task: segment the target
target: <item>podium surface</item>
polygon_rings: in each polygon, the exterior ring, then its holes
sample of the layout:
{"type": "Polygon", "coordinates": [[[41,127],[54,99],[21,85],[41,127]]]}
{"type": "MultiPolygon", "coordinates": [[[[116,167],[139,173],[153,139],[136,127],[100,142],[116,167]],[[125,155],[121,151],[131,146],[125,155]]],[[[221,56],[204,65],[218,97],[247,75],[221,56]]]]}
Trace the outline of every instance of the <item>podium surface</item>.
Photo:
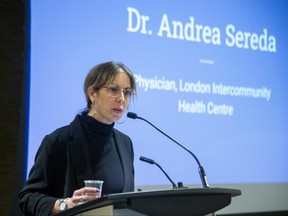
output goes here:
{"type": "MultiPolygon", "coordinates": [[[[163,216],[166,215],[206,215],[217,211],[229,205],[231,202],[232,197],[241,195],[241,191],[236,189],[218,188],[174,188],[176,189],[160,190],[150,190],[137,192],[133,192],[114,194],[106,195],[100,198],[80,205],[56,214],[57,216],[86,215],[116,215],[117,209],[127,209],[140,214],[138,215],[159,215],[163,216]]],[[[130,215],[128,214],[120,214],[123,215],[130,215]]]]}

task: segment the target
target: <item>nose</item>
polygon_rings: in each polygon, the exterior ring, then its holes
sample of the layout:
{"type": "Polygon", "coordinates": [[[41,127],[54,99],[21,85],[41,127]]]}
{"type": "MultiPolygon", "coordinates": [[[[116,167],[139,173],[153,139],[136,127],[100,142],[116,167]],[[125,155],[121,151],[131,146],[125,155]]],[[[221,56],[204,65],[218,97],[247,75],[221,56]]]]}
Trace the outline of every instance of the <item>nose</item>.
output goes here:
{"type": "Polygon", "coordinates": [[[117,97],[117,101],[121,102],[125,101],[124,91],[122,90],[121,89],[119,96],[117,97]]]}

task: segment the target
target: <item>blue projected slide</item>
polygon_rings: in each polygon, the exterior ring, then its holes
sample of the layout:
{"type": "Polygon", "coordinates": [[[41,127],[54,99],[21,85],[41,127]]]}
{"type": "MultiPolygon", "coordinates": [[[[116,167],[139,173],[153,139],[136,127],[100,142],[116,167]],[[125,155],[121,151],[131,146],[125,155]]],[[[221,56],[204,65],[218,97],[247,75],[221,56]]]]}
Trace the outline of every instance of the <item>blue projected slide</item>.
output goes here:
{"type": "MultiPolygon", "coordinates": [[[[288,66],[288,15],[286,1],[252,1],[248,0],[230,1],[160,1],[97,1],[93,0],[77,1],[41,1],[31,0],[31,65],[29,126],[28,143],[28,172],[33,164],[34,156],[44,136],[57,128],[68,124],[86,105],[83,89],[84,78],[90,69],[96,64],[111,60],[123,62],[134,72],[137,83],[137,97],[130,105],[129,110],[150,121],[190,150],[197,156],[205,170],[210,184],[288,183],[287,165],[288,161],[288,111],[288,84],[287,70],[288,66]]],[[[161,165],[174,181],[186,184],[201,184],[197,163],[188,153],[143,121],[123,118],[124,123],[116,123],[115,127],[129,135],[134,143],[135,159],[136,185],[166,185],[170,183],[159,169],[137,160],[141,156],[151,158],[161,165]]]]}

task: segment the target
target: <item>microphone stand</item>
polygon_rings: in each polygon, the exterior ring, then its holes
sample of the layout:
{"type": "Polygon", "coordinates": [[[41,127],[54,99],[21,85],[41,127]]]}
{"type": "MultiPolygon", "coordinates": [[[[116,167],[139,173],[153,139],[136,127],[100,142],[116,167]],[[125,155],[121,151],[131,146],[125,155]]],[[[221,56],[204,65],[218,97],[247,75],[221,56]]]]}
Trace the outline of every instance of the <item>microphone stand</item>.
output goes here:
{"type": "Polygon", "coordinates": [[[160,169],[165,175],[171,183],[173,187],[173,188],[177,188],[176,184],[173,182],[173,181],[164,170],[160,165],[153,160],[145,157],[141,156],[139,159],[144,162],[145,162],[149,163],[153,165],[154,163],[159,169],[160,167],[160,169]]]}
{"type": "Polygon", "coordinates": [[[154,125],[150,122],[147,120],[143,118],[138,116],[136,113],[128,112],[127,115],[127,117],[134,119],[136,119],[136,118],[144,121],[153,127],[161,133],[177,144],[191,155],[196,161],[198,165],[198,170],[202,183],[203,187],[205,188],[209,188],[208,180],[207,179],[204,168],[202,167],[200,162],[196,156],[188,149],[177,141],[161,130],[154,125]]]}

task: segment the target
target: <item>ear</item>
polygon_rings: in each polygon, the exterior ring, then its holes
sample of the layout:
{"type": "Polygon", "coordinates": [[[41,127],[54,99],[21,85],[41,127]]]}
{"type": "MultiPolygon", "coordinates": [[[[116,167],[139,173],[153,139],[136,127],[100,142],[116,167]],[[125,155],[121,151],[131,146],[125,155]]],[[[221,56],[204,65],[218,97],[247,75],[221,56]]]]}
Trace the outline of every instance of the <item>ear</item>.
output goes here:
{"type": "Polygon", "coordinates": [[[97,93],[93,88],[91,85],[89,88],[88,86],[87,93],[87,94],[89,98],[92,103],[95,101],[97,94],[97,93]]]}

